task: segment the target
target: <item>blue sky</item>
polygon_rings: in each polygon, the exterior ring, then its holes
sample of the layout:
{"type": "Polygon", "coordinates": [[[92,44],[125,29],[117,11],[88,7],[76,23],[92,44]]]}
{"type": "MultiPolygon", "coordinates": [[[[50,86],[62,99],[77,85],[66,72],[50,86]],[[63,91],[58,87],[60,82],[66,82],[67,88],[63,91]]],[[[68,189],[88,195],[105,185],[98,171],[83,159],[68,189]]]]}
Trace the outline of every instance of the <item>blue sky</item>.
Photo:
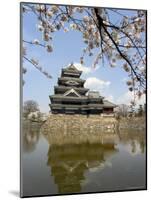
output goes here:
{"type": "MultiPolygon", "coordinates": [[[[37,101],[39,105],[42,112],[49,112],[49,108],[48,104],[50,103],[49,96],[54,93],[54,87],[57,83],[57,78],[60,76],[61,68],[68,66],[69,63],[74,62],[78,67],[80,58],[82,54],[82,49],[84,48],[84,44],[82,40],[81,33],[77,31],[70,31],[66,33],[62,31],[59,31],[54,34],[53,41],[53,47],[54,49],[52,53],[48,53],[44,48],[37,46],[27,44],[27,53],[28,57],[32,58],[33,57],[39,60],[39,62],[47,72],[53,76],[53,79],[48,79],[29,63],[25,61],[23,65],[27,69],[27,73],[22,77],[25,81],[25,85],[23,87],[23,100],[25,101],[31,99],[37,101]]],[[[130,96],[128,89],[124,81],[127,76],[126,72],[121,68],[121,64],[119,61],[117,67],[111,68],[105,60],[104,67],[101,61],[95,70],[91,68],[94,58],[95,57],[86,57],[83,69],[84,69],[82,76],[82,78],[86,79],[86,85],[91,89],[95,90],[99,90],[100,94],[115,103],[128,103],[130,96]]],[[[28,41],[32,41],[35,39],[41,40],[41,33],[37,29],[37,19],[35,15],[29,12],[23,15],[23,39],[28,41]]],[[[118,19],[116,14],[112,13],[112,20],[117,22],[118,19]]],[[[121,11],[125,14],[130,14],[135,11],[121,11]]]]}

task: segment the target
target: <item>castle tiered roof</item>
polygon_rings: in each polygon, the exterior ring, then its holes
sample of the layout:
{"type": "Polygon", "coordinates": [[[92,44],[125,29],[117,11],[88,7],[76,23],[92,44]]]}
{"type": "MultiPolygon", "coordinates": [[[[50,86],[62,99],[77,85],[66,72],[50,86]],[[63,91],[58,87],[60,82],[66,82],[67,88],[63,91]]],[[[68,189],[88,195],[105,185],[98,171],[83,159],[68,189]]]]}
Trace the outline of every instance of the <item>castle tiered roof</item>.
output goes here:
{"type": "Polygon", "coordinates": [[[51,112],[55,114],[59,113],[72,114],[99,114],[107,110],[111,112],[115,106],[115,105],[105,99],[104,101],[102,96],[100,96],[98,92],[91,91],[90,92],[88,88],[84,88],[84,86],[85,80],[81,79],[80,77],[82,73],[83,72],[79,70],[72,64],[67,67],[68,68],[63,68],[61,73],[61,77],[58,78],[58,85],[54,87],[54,95],[50,95],[51,105],[50,103],[51,112]]]}

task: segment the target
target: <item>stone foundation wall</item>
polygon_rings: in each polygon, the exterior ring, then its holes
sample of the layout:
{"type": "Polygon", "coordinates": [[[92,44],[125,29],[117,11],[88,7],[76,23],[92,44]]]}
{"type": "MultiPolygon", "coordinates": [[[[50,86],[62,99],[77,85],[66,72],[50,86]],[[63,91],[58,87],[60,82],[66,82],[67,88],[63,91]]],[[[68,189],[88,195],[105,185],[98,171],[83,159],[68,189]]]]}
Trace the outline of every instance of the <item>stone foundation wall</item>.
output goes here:
{"type": "Polygon", "coordinates": [[[86,132],[100,132],[100,130],[107,131],[111,131],[113,132],[117,130],[118,129],[130,128],[141,129],[145,129],[146,124],[145,120],[146,119],[141,117],[137,118],[122,118],[119,120],[112,116],[105,116],[91,115],[88,117],[85,115],[67,115],[59,114],[55,115],[51,114],[47,119],[47,120],[43,126],[43,129],[48,129],[53,132],[54,132],[60,129],[61,130],[59,131],[64,130],[64,132],[70,132],[71,133],[75,131],[76,132],[86,132]]]}
{"type": "Polygon", "coordinates": [[[84,115],[64,115],[58,114],[56,115],[50,115],[47,120],[43,125],[41,128],[41,133],[46,137],[50,144],[54,144],[55,143],[59,144],[66,143],[72,143],[87,142],[91,143],[95,142],[102,142],[102,143],[106,142],[111,143],[109,142],[117,141],[119,133],[123,133],[121,134],[124,135],[128,133],[133,136],[137,133],[137,135],[140,131],[144,133],[145,123],[145,119],[141,118],[135,118],[127,119],[123,118],[119,120],[118,120],[114,117],[103,117],[96,115],[97,116],[91,115],[93,116],[88,117],[84,115]]]}
{"type": "Polygon", "coordinates": [[[114,134],[117,121],[115,118],[104,118],[97,115],[88,117],[84,115],[64,115],[59,114],[55,115],[50,115],[44,125],[42,126],[41,131],[45,136],[51,145],[52,144],[57,143],[55,144],[70,143],[68,144],[74,143],[78,144],[80,142],[85,142],[94,143],[108,141],[110,144],[110,140],[116,140],[118,135],[114,134]],[[105,138],[101,136],[105,134],[105,138]],[[108,134],[104,133],[108,132],[108,134]]]}
{"type": "Polygon", "coordinates": [[[90,130],[94,128],[97,129],[113,129],[115,128],[117,124],[117,119],[116,121],[115,117],[104,117],[96,115],[91,115],[88,117],[85,115],[64,115],[58,114],[56,115],[50,115],[47,120],[45,124],[45,126],[49,126],[50,129],[54,129],[58,128],[67,127],[68,129],[68,126],[73,129],[81,128],[84,129],[90,129],[90,130]]]}

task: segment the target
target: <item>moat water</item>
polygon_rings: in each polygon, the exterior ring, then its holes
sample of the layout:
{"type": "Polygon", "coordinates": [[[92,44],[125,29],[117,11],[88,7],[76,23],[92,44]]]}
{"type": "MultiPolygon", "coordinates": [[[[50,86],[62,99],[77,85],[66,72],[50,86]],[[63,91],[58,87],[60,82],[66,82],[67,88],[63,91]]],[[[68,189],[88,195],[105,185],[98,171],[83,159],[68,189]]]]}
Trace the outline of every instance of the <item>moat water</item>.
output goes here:
{"type": "Polygon", "coordinates": [[[23,125],[22,140],[22,182],[23,196],[29,196],[63,194],[78,193],[97,192],[141,189],[145,189],[146,185],[146,135],[144,130],[127,129],[116,132],[111,130],[107,132],[100,132],[99,136],[91,133],[92,135],[92,140],[85,140],[80,132],[80,138],[79,136],[75,138],[72,134],[67,136],[63,133],[64,129],[60,130],[60,133],[57,132],[52,134],[51,132],[43,133],[41,127],[36,123],[27,123],[23,125]]]}

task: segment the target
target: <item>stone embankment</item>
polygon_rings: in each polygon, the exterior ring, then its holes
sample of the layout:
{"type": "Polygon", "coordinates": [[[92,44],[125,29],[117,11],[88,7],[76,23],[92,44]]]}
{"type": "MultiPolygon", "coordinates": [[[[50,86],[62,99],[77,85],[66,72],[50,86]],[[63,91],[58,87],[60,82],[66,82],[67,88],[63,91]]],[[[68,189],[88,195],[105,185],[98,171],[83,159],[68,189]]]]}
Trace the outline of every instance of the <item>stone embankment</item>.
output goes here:
{"type": "Polygon", "coordinates": [[[84,115],[64,115],[59,114],[55,115],[49,115],[48,119],[47,120],[43,126],[43,131],[45,131],[55,133],[59,131],[63,132],[65,134],[69,132],[72,133],[82,132],[93,133],[95,132],[95,134],[100,133],[100,130],[110,132],[114,132],[121,129],[140,129],[145,129],[145,118],[141,117],[137,118],[122,118],[118,120],[114,117],[102,117],[97,115],[93,115],[88,117],[84,115]]]}
{"type": "Polygon", "coordinates": [[[41,133],[46,137],[50,144],[54,143],[58,144],[67,143],[72,143],[87,142],[91,143],[95,142],[102,142],[102,143],[106,142],[111,143],[118,140],[118,137],[119,133],[123,133],[127,135],[129,133],[135,136],[135,135],[137,131],[137,135],[140,131],[144,133],[145,126],[145,122],[144,118],[133,118],[129,119],[123,118],[119,120],[118,120],[114,117],[101,117],[97,115],[98,116],[89,116],[89,117],[82,115],[61,115],[57,114],[59,115],[50,115],[47,120],[42,126],[41,129],[41,133]]]}
{"type": "Polygon", "coordinates": [[[100,129],[105,130],[111,129],[113,130],[115,129],[117,124],[117,120],[113,117],[101,117],[97,115],[90,116],[88,117],[84,115],[64,115],[59,114],[55,115],[50,115],[47,119],[46,123],[44,125],[45,128],[49,128],[51,130],[55,130],[57,129],[64,130],[64,132],[70,131],[71,132],[78,130],[83,131],[81,130],[85,131],[85,130],[90,132],[98,129],[99,131],[100,129]]]}

